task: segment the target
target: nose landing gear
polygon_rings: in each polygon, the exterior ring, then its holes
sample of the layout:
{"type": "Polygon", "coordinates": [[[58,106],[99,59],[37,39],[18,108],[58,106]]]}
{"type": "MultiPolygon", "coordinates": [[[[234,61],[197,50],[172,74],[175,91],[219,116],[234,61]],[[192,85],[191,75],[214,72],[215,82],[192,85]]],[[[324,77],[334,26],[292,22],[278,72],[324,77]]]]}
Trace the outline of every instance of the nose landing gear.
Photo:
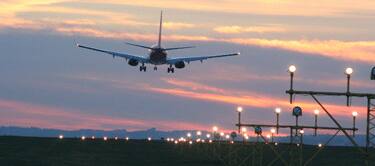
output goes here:
{"type": "Polygon", "coordinates": [[[155,72],[157,70],[157,66],[155,66],[154,69],[155,72]]]}

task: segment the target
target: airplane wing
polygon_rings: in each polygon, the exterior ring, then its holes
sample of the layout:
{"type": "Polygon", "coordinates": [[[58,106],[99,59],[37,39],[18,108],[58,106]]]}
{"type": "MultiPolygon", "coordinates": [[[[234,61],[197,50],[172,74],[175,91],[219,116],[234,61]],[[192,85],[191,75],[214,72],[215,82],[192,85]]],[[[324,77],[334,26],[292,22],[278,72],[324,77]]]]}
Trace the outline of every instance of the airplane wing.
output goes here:
{"type": "Polygon", "coordinates": [[[174,64],[178,62],[182,62],[181,61],[189,63],[193,61],[201,61],[206,60],[212,58],[218,58],[222,57],[233,56],[240,55],[240,53],[234,53],[230,54],[217,55],[211,56],[202,56],[190,57],[186,57],[172,58],[168,59],[167,62],[169,64],[174,64]]]}
{"type": "Polygon", "coordinates": [[[119,53],[110,51],[103,50],[95,48],[82,45],[78,44],[77,43],[77,47],[78,47],[91,50],[101,52],[112,55],[114,57],[121,57],[126,59],[126,60],[130,59],[134,59],[142,63],[148,63],[149,61],[150,60],[142,56],[132,55],[123,53],[119,53]]]}

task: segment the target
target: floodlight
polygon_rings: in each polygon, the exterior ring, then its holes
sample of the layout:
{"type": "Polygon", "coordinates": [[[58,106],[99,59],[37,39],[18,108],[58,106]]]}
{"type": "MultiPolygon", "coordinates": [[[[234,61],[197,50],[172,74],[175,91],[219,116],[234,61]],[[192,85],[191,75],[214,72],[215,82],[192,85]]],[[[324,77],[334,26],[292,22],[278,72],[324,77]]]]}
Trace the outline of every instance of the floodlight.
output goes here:
{"type": "Polygon", "coordinates": [[[320,112],[317,108],[315,111],[314,109],[314,114],[317,115],[319,115],[320,112]]]}
{"type": "Polygon", "coordinates": [[[191,133],[189,133],[191,132],[187,133],[187,137],[191,138],[189,137],[191,137],[191,133]]]}
{"type": "Polygon", "coordinates": [[[351,68],[346,68],[345,72],[347,75],[351,75],[353,73],[353,69],[351,68]]]}
{"type": "Polygon", "coordinates": [[[190,141],[189,140],[189,144],[192,144],[194,142],[190,141]]]}
{"type": "Polygon", "coordinates": [[[174,141],[175,144],[179,144],[178,143],[177,139],[176,141],[174,141]]]}
{"type": "Polygon", "coordinates": [[[294,73],[296,70],[296,66],[292,65],[290,65],[288,69],[290,73],[294,73]]]}
{"type": "Polygon", "coordinates": [[[244,111],[243,110],[243,108],[239,106],[238,108],[237,106],[237,111],[240,112],[244,111]]]}
{"type": "Polygon", "coordinates": [[[232,144],[234,144],[234,141],[229,142],[232,144]]]}
{"type": "Polygon", "coordinates": [[[352,111],[352,116],[354,117],[358,116],[358,112],[354,111],[353,113],[352,111]]]}
{"type": "Polygon", "coordinates": [[[277,131],[273,128],[270,129],[270,130],[272,134],[276,132],[277,131]]]}
{"type": "Polygon", "coordinates": [[[279,114],[281,113],[281,108],[276,108],[275,111],[278,115],[279,114]]]}
{"type": "Polygon", "coordinates": [[[209,138],[212,136],[210,134],[206,134],[206,137],[209,138]]]}
{"type": "Polygon", "coordinates": [[[59,135],[59,139],[63,139],[65,137],[63,135],[59,135]]]}
{"type": "Polygon", "coordinates": [[[129,139],[129,137],[124,138],[128,141],[129,139]]]}
{"type": "Polygon", "coordinates": [[[212,130],[215,132],[219,131],[218,130],[218,127],[217,126],[213,126],[212,130]]]}
{"type": "Polygon", "coordinates": [[[150,137],[148,137],[148,141],[151,141],[153,139],[150,137]]]}
{"type": "Polygon", "coordinates": [[[230,135],[226,135],[225,138],[228,139],[230,138],[230,135]]]}
{"type": "Polygon", "coordinates": [[[223,131],[222,133],[221,131],[220,136],[224,136],[225,135],[223,131]]]}
{"type": "Polygon", "coordinates": [[[197,131],[196,134],[197,135],[199,136],[203,133],[201,131],[197,131]]]}
{"type": "Polygon", "coordinates": [[[95,136],[92,136],[91,139],[94,140],[95,138],[95,136]]]}
{"type": "Polygon", "coordinates": [[[86,138],[87,137],[83,136],[82,135],[81,140],[85,140],[86,138]]]}
{"type": "Polygon", "coordinates": [[[115,140],[118,140],[118,137],[115,137],[115,140]]]}
{"type": "Polygon", "coordinates": [[[103,137],[103,140],[106,141],[109,139],[107,137],[103,137]]]}
{"type": "Polygon", "coordinates": [[[209,143],[212,143],[212,140],[210,138],[209,143]]]}

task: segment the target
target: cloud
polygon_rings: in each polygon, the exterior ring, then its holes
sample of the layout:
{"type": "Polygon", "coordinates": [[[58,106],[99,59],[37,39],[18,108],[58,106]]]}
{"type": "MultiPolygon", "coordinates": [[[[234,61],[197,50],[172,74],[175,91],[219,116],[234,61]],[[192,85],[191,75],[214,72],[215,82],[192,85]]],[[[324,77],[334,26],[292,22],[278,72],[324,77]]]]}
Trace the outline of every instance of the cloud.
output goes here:
{"type": "Polygon", "coordinates": [[[186,23],[176,22],[164,22],[163,24],[163,28],[174,30],[185,29],[197,27],[193,24],[186,23]]]}
{"type": "Polygon", "coordinates": [[[83,113],[78,110],[66,108],[62,108],[45,105],[36,104],[19,101],[3,99],[0,99],[0,112],[2,113],[0,125],[13,125],[22,126],[45,127],[61,129],[67,129],[71,130],[78,129],[101,129],[108,130],[112,129],[125,128],[129,130],[135,130],[146,129],[155,127],[162,130],[192,129],[203,130],[208,130],[207,126],[202,124],[193,123],[177,121],[159,120],[151,120],[133,119],[93,114],[83,113]]]}
{"type": "Polygon", "coordinates": [[[250,26],[246,27],[242,26],[238,26],[234,25],[235,26],[223,26],[215,27],[213,30],[216,32],[226,34],[231,34],[250,33],[279,33],[287,31],[285,29],[280,27],[264,26],[250,26]]]}
{"type": "MultiPolygon", "coordinates": [[[[143,87],[139,89],[170,95],[199,100],[237,105],[256,108],[268,109],[272,110],[273,108],[280,107],[289,110],[297,105],[302,107],[305,110],[316,110],[320,106],[313,102],[301,101],[297,101],[292,105],[289,103],[287,94],[284,98],[271,97],[266,95],[253,92],[249,91],[245,91],[227,90],[198,83],[182,81],[181,80],[177,81],[173,79],[174,80],[165,80],[165,82],[171,84],[166,86],[169,88],[157,87],[150,85],[142,85],[143,87]],[[176,87],[171,87],[173,85],[176,87]]],[[[357,110],[361,114],[365,114],[366,108],[358,106],[347,107],[342,105],[338,105],[329,103],[324,105],[331,113],[337,116],[350,116],[351,110],[357,110]]],[[[309,112],[307,113],[313,114],[313,112],[309,112]]]]}

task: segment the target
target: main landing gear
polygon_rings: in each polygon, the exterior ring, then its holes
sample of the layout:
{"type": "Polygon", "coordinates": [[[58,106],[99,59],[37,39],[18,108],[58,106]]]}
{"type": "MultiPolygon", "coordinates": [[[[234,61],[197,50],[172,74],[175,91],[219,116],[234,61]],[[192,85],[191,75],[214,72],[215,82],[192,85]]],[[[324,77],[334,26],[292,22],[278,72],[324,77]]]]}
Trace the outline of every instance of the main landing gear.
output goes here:
{"type": "Polygon", "coordinates": [[[174,69],[171,64],[169,68],[168,66],[167,72],[170,73],[174,73],[174,69]]]}
{"type": "Polygon", "coordinates": [[[157,66],[155,66],[154,69],[154,71],[157,71],[157,66]]]}
{"type": "Polygon", "coordinates": [[[143,63],[141,67],[140,65],[140,71],[142,71],[146,72],[146,67],[143,63]]]}

